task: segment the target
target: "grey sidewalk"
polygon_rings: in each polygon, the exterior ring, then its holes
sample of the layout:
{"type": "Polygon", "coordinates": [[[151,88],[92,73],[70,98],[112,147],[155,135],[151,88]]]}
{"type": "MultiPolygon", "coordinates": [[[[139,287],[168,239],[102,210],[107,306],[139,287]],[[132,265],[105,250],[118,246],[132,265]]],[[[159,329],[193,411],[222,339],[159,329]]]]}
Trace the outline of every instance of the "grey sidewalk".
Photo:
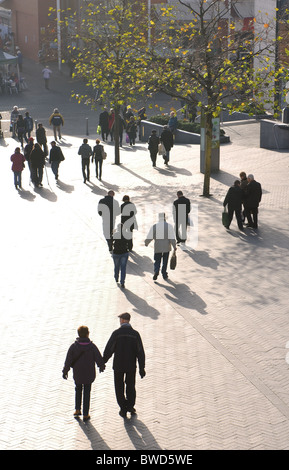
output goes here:
{"type": "MultiPolygon", "coordinates": [[[[125,147],[121,152],[121,167],[113,165],[113,147],[107,144],[108,158],[104,165],[102,184],[92,177],[92,184],[83,185],[77,150],[84,136],[64,131],[63,149],[66,157],[60,168],[60,183],[56,184],[48,166],[43,189],[35,190],[29,185],[28,169],[24,170],[22,192],[15,191],[9,158],[16,143],[9,137],[0,148],[0,177],[2,209],[1,252],[1,374],[0,448],[4,450],[90,450],[288,449],[289,425],[288,365],[286,361],[288,335],[288,153],[260,149],[258,143],[259,124],[253,123],[225,128],[233,143],[221,147],[221,171],[211,179],[211,199],[201,198],[203,177],[199,172],[199,147],[175,146],[171,153],[171,165],[167,170],[160,160],[156,169],[152,169],[146,145],[137,143],[135,150],[125,147]],[[106,371],[97,377],[92,390],[91,421],[87,424],[73,419],[74,389],[71,371],[67,382],[62,379],[61,372],[67,349],[77,336],[76,329],[81,324],[88,324],[91,338],[102,351],[113,329],[118,327],[117,314],[127,310],[132,314],[132,324],[141,334],[146,352],[146,378],[137,378],[137,417],[125,420],[119,417],[114,392],[111,360],[107,365],[106,371]],[[148,228],[161,208],[170,213],[176,191],[181,188],[198,210],[198,244],[189,251],[177,250],[178,264],[175,272],[169,271],[169,281],[152,281],[152,246],[145,247],[143,242],[148,228]],[[139,231],[135,233],[134,254],[130,257],[125,290],[120,290],[115,284],[111,259],[102,236],[101,222],[97,212],[97,201],[110,188],[114,189],[118,200],[127,192],[138,207],[139,231]],[[222,203],[227,190],[241,170],[254,173],[264,190],[260,214],[260,229],[256,232],[246,229],[244,234],[239,232],[234,220],[228,233],[221,225],[222,203]]],[[[77,113],[77,104],[59,101],[64,115],[77,113]]],[[[35,111],[45,115],[47,103],[36,105],[35,111]]],[[[90,133],[90,144],[97,135],[90,133]]]]}

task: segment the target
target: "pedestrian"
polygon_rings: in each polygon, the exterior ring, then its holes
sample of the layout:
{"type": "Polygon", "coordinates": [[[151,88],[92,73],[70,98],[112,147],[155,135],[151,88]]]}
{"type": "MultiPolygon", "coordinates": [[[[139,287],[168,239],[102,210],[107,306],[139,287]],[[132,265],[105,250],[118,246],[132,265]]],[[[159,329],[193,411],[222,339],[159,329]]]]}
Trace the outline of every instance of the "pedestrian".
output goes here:
{"type": "Polygon", "coordinates": [[[104,106],[104,108],[99,117],[99,125],[101,128],[102,141],[107,141],[108,136],[109,132],[109,114],[106,106],[104,106]]]}
{"type": "Polygon", "coordinates": [[[55,141],[57,141],[57,134],[58,134],[59,139],[61,139],[61,126],[64,126],[64,120],[62,115],[60,114],[58,109],[56,108],[55,108],[49,119],[49,124],[53,126],[54,138],[55,141]]]}
{"type": "Polygon", "coordinates": [[[139,138],[140,140],[141,132],[141,122],[142,120],[146,120],[147,118],[146,112],[146,108],[144,106],[137,111],[138,117],[138,123],[137,121],[138,126],[139,138]]]}
{"type": "Polygon", "coordinates": [[[38,123],[38,124],[36,132],[36,139],[39,144],[41,148],[42,146],[45,156],[48,156],[48,151],[47,142],[46,131],[42,123],[38,123]]]}
{"type": "Polygon", "coordinates": [[[106,196],[99,201],[98,206],[98,214],[102,217],[103,229],[103,233],[108,245],[109,251],[112,252],[113,230],[114,230],[116,217],[120,214],[120,209],[119,204],[114,198],[115,194],[113,190],[110,190],[106,196]]]}
{"type": "Polygon", "coordinates": [[[247,226],[258,229],[258,213],[259,203],[261,202],[262,194],[262,188],[260,183],[255,180],[253,174],[249,174],[247,178],[248,180],[248,184],[245,189],[245,198],[244,200],[245,212],[248,222],[247,226]],[[253,215],[253,220],[252,218],[253,215]]]}
{"type": "Polygon", "coordinates": [[[88,143],[88,139],[84,138],[86,139],[83,139],[83,143],[79,148],[78,153],[81,157],[82,169],[83,178],[83,182],[86,183],[86,181],[90,181],[90,157],[92,154],[92,150],[89,144],[88,143]]]}
{"type": "Polygon", "coordinates": [[[159,213],[159,221],[150,228],[149,232],[145,241],[145,246],[148,246],[151,241],[154,240],[154,271],[153,280],[156,280],[159,274],[161,263],[162,261],[162,267],[161,271],[164,279],[168,279],[167,267],[168,263],[169,253],[173,247],[175,253],[177,248],[176,246],[176,242],[172,225],[167,223],[165,213],[159,213]]]}
{"type": "Polygon", "coordinates": [[[96,178],[98,178],[101,182],[102,172],[103,156],[104,146],[100,144],[100,140],[98,139],[96,139],[96,144],[93,148],[92,155],[92,164],[95,159],[96,178]]]}
{"type": "MultiPolygon", "coordinates": [[[[245,193],[245,190],[248,183],[248,181],[246,173],[243,171],[239,173],[240,179],[240,186],[244,193],[245,193]]],[[[242,218],[242,222],[244,223],[246,217],[245,213],[244,204],[244,200],[241,202],[243,203],[242,218]]]]}
{"type": "Polygon", "coordinates": [[[135,384],[137,362],[138,362],[140,378],[144,378],[146,374],[145,369],[145,353],[141,337],[138,331],[132,328],[130,323],[131,315],[126,312],[119,315],[120,323],[120,327],[113,332],[107,343],[103,354],[104,362],[107,363],[111,356],[114,355],[113,364],[115,392],[117,402],[120,408],[119,415],[125,418],[127,413],[135,414],[136,391],[135,384]]]}
{"type": "Polygon", "coordinates": [[[126,131],[129,138],[129,142],[130,146],[135,145],[135,141],[137,133],[137,124],[134,116],[131,116],[129,121],[126,127],[126,131]]]}
{"type": "Polygon", "coordinates": [[[20,50],[18,50],[17,53],[17,57],[18,61],[19,71],[22,72],[23,70],[23,56],[20,50]]]}
{"type": "Polygon", "coordinates": [[[25,119],[24,117],[25,129],[24,138],[26,142],[27,143],[28,143],[28,139],[31,137],[31,133],[33,130],[33,119],[30,115],[28,111],[26,112],[25,113],[25,119]]]}
{"type": "Polygon", "coordinates": [[[45,87],[48,91],[49,89],[49,83],[50,77],[52,73],[51,69],[47,66],[45,66],[45,67],[42,71],[45,87]]]}
{"type": "Polygon", "coordinates": [[[152,162],[152,166],[155,167],[156,165],[157,156],[158,152],[158,148],[160,141],[159,137],[158,137],[155,129],[153,129],[149,138],[148,143],[148,148],[150,153],[150,157],[152,162]]]}
{"type": "Polygon", "coordinates": [[[170,156],[170,151],[174,144],[173,135],[167,125],[165,125],[161,134],[160,139],[164,146],[166,151],[166,154],[163,156],[164,160],[164,164],[168,165],[169,160],[170,156]]]}
{"type": "Polygon", "coordinates": [[[21,144],[21,148],[23,149],[23,143],[25,132],[25,122],[21,113],[20,115],[19,113],[16,124],[17,131],[17,135],[18,139],[21,144]]]}
{"type": "Polygon", "coordinates": [[[108,119],[108,122],[109,134],[111,138],[111,142],[112,141],[114,140],[113,136],[114,132],[115,116],[114,108],[113,110],[111,107],[108,119]]]}
{"type": "Polygon", "coordinates": [[[31,179],[35,187],[42,187],[43,171],[43,170],[45,163],[45,156],[43,151],[38,143],[35,143],[33,148],[30,154],[31,179]]]}
{"type": "Polygon", "coordinates": [[[132,109],[131,106],[127,106],[124,110],[124,116],[125,124],[127,125],[129,122],[130,121],[131,117],[134,117],[134,114],[132,109]]]}
{"type": "Polygon", "coordinates": [[[91,386],[96,377],[96,373],[95,364],[97,364],[100,373],[105,370],[105,366],[104,361],[100,352],[96,345],[89,339],[89,330],[87,326],[81,326],[77,329],[78,336],[73,344],[69,347],[62,372],[63,377],[66,381],[68,377],[68,373],[71,367],[73,370],[73,377],[75,384],[75,408],[74,417],[77,418],[81,415],[82,393],[83,395],[83,420],[86,421],[90,419],[89,411],[90,405],[91,386]]]}
{"type": "Polygon", "coordinates": [[[12,112],[11,111],[10,124],[10,132],[12,132],[12,138],[15,138],[16,136],[17,131],[17,127],[16,125],[19,114],[18,107],[16,106],[14,106],[12,112]]]}
{"type": "Polygon", "coordinates": [[[170,117],[168,123],[168,127],[170,131],[171,131],[173,135],[175,135],[177,128],[177,124],[178,120],[176,115],[174,111],[173,110],[170,114],[170,117]]]}
{"type": "Polygon", "coordinates": [[[21,152],[19,147],[17,147],[13,155],[11,155],[10,159],[12,162],[12,170],[14,173],[14,184],[16,189],[21,189],[22,187],[22,182],[21,180],[22,172],[25,167],[25,158],[24,156],[21,152]]]}
{"type": "Polygon", "coordinates": [[[125,286],[126,270],[129,253],[130,249],[129,248],[129,240],[124,236],[123,232],[123,228],[122,224],[118,224],[116,231],[113,233],[112,246],[112,254],[114,265],[114,277],[116,282],[119,282],[119,272],[120,274],[120,284],[123,289],[125,286]]]}
{"type": "Polygon", "coordinates": [[[30,157],[32,149],[33,151],[34,143],[34,138],[32,137],[30,137],[27,144],[26,145],[24,149],[24,154],[26,162],[27,161],[30,173],[30,179],[32,179],[31,168],[30,157]]]}
{"type": "Polygon", "coordinates": [[[177,243],[185,243],[187,238],[187,228],[189,224],[189,215],[191,208],[191,204],[189,199],[183,195],[183,192],[179,190],[177,193],[177,199],[173,203],[173,215],[175,223],[175,230],[177,243]]]}
{"type": "Polygon", "coordinates": [[[240,181],[236,180],[233,185],[229,189],[224,200],[223,204],[224,208],[228,204],[228,213],[229,219],[228,224],[225,228],[229,229],[234,213],[236,217],[238,226],[241,231],[243,231],[243,225],[241,213],[242,208],[242,204],[244,192],[241,188],[240,181]]]}
{"type": "Polygon", "coordinates": [[[63,162],[64,160],[64,156],[60,147],[56,145],[56,141],[52,141],[51,143],[51,147],[49,155],[49,162],[51,165],[51,169],[55,177],[55,180],[58,180],[59,174],[59,166],[62,160],[63,162]]]}
{"type": "Polygon", "coordinates": [[[123,229],[124,235],[128,241],[129,251],[132,251],[133,247],[133,230],[138,228],[137,224],[136,217],[137,210],[135,205],[130,201],[130,197],[128,195],[124,195],[122,201],[124,202],[121,206],[121,222],[123,229]]]}

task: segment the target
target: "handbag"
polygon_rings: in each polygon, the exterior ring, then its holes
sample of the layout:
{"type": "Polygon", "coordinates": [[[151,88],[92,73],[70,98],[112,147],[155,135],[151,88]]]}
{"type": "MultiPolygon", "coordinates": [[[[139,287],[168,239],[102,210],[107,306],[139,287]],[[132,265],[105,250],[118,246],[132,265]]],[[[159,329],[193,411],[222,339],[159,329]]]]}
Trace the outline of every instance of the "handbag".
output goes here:
{"type": "Polygon", "coordinates": [[[159,143],[158,148],[158,154],[163,156],[164,155],[166,154],[166,151],[163,143],[161,143],[163,142],[159,143]]]}
{"type": "Polygon", "coordinates": [[[171,256],[170,261],[170,269],[173,270],[176,268],[177,262],[176,252],[174,251],[171,256]]]}
{"type": "Polygon", "coordinates": [[[102,147],[102,159],[106,159],[107,158],[107,154],[102,147]]]}
{"type": "Polygon", "coordinates": [[[222,223],[226,228],[229,227],[229,215],[227,210],[225,206],[224,209],[222,213],[222,223]]]}

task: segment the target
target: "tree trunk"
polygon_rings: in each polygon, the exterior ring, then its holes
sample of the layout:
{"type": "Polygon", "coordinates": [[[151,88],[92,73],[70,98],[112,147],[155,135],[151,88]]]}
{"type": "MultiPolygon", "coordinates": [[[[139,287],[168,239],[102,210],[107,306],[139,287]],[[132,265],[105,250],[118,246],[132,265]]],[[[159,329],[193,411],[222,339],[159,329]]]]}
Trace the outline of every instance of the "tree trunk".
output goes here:
{"type": "Polygon", "coordinates": [[[116,107],[115,110],[115,115],[114,130],[114,134],[115,152],[115,163],[116,165],[120,165],[120,155],[119,136],[119,119],[120,121],[119,115],[119,111],[120,111],[119,107],[116,107]]]}
{"type": "Polygon", "coordinates": [[[210,185],[211,169],[212,147],[212,113],[208,112],[205,116],[205,171],[204,175],[203,196],[206,197],[210,197],[210,185]]]}

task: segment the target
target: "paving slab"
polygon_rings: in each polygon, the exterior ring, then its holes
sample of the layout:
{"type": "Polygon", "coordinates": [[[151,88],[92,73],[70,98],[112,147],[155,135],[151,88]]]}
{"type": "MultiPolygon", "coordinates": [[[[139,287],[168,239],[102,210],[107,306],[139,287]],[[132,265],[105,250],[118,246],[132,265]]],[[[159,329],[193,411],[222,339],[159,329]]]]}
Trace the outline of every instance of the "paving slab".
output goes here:
{"type": "MultiPolygon", "coordinates": [[[[199,146],[176,144],[171,153],[170,167],[166,168],[159,156],[156,168],[152,168],[146,144],[138,142],[134,148],[125,145],[121,151],[121,166],[115,165],[113,144],[106,144],[108,157],[104,164],[102,183],[92,175],[91,183],[83,184],[78,149],[84,136],[74,117],[68,121],[61,144],[66,159],[60,166],[60,179],[57,184],[47,163],[41,190],[31,186],[27,167],[23,173],[23,191],[15,191],[10,159],[17,142],[6,133],[0,147],[1,229],[1,374],[0,449],[5,450],[93,450],[104,451],[139,450],[288,450],[289,424],[288,364],[286,360],[288,336],[288,165],[288,152],[259,149],[259,122],[225,127],[232,143],[221,146],[221,170],[211,178],[211,198],[202,198],[203,175],[199,171],[199,146]],[[92,389],[90,423],[73,419],[74,387],[71,371],[67,381],[63,381],[61,373],[67,350],[75,338],[79,324],[89,325],[92,339],[102,352],[112,331],[119,326],[117,315],[128,310],[132,315],[132,325],[141,333],[146,353],[146,377],[142,380],[137,376],[137,416],[124,420],[119,417],[114,392],[111,360],[103,374],[98,375],[92,389]],[[172,204],[178,189],[182,189],[194,206],[194,216],[186,251],[179,247],[177,269],[169,272],[169,279],[153,281],[153,246],[145,247],[144,240],[150,225],[156,221],[158,212],[165,210],[172,223],[172,204]],[[112,261],[102,234],[101,220],[97,213],[97,202],[110,189],[114,189],[119,203],[125,193],[130,195],[138,210],[138,231],[134,232],[134,250],[129,259],[125,289],[120,289],[114,282],[112,261]],[[242,170],[253,174],[263,187],[259,230],[240,233],[234,220],[228,232],[221,224],[222,204],[227,190],[242,170]]],[[[18,97],[26,108],[32,101],[35,116],[47,117],[51,109],[46,97],[41,103],[42,89],[36,88],[18,97]]],[[[57,91],[52,90],[49,101],[55,100],[64,115],[85,117],[85,110],[61,94],[60,85],[57,91]]],[[[5,109],[0,112],[7,116],[10,110],[5,96],[5,109]]],[[[92,145],[97,136],[92,130],[88,137],[92,145]]],[[[59,82],[64,85],[69,78],[62,75],[59,82]]],[[[52,140],[51,129],[47,126],[48,138],[52,140]]]]}

